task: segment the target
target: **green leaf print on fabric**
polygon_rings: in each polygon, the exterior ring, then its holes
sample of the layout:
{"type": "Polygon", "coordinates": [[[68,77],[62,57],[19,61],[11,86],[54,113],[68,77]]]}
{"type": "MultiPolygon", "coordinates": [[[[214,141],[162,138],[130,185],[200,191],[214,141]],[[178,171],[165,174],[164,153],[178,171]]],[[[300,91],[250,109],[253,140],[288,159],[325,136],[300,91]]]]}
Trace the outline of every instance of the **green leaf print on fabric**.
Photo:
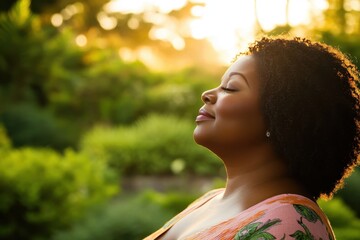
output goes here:
{"type": "Polygon", "coordinates": [[[303,232],[299,230],[296,231],[296,232],[290,235],[292,237],[297,240],[312,240],[315,238],[312,238],[307,235],[303,232]]]}
{"type": "Polygon", "coordinates": [[[276,239],[273,235],[265,231],[267,230],[273,226],[281,222],[281,220],[279,219],[274,219],[270,220],[270,218],[268,221],[264,223],[260,222],[251,223],[245,226],[235,235],[234,240],[260,240],[258,239],[267,240],[271,240],[276,239]]]}
{"type": "Polygon", "coordinates": [[[318,219],[322,224],[322,221],[318,214],[313,210],[305,206],[301,205],[293,204],[294,207],[297,212],[303,217],[309,221],[313,223],[315,223],[318,219]]]}
{"type": "MultiPolygon", "coordinates": [[[[300,220],[296,220],[301,226],[304,230],[305,232],[298,230],[292,234],[290,236],[297,240],[316,240],[302,220],[304,218],[310,222],[315,223],[319,220],[322,224],[324,224],[319,215],[313,210],[305,206],[301,205],[293,204],[294,207],[297,212],[301,215],[300,220]]],[[[330,240],[334,240],[331,234],[329,233],[328,232],[328,237],[330,240]]],[[[322,238],[318,239],[322,240],[322,238]]]]}
{"type": "Polygon", "coordinates": [[[292,237],[297,240],[315,240],[314,236],[311,233],[307,227],[302,221],[302,217],[299,218],[301,219],[296,221],[301,225],[304,230],[304,232],[300,230],[295,231],[294,233],[290,235],[292,237]]]}

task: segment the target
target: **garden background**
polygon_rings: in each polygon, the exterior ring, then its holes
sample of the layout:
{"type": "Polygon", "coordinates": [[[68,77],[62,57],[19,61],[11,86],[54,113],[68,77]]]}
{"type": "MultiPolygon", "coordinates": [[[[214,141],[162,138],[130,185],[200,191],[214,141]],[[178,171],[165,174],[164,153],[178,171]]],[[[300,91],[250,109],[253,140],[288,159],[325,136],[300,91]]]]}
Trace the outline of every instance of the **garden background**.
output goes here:
{"type": "MultiPolygon", "coordinates": [[[[204,90],[216,86],[226,66],[227,52],[238,53],[233,49],[220,48],[230,46],[229,36],[238,36],[238,41],[231,43],[240,50],[258,35],[290,34],[309,37],[336,46],[349,55],[359,67],[360,49],[360,0],[328,0],[300,1],[308,4],[306,21],[291,20],[294,13],[290,7],[297,0],[267,1],[273,11],[280,9],[274,5],[282,1],[284,19],[275,22],[275,15],[261,15],[261,7],[264,1],[249,0],[254,10],[251,28],[237,31],[218,41],[216,29],[227,29],[229,22],[237,24],[248,19],[237,19],[218,8],[208,24],[208,32],[202,32],[191,24],[200,18],[212,1],[87,0],[32,0],[1,0],[0,6],[0,239],[43,240],[140,239],[155,230],[200,195],[210,189],[224,186],[224,173],[220,161],[210,152],[194,143],[192,133],[195,126],[194,120],[201,105],[200,95],[204,90]],[[137,2],[138,6],[129,7],[137,2]]],[[[339,240],[360,239],[360,172],[358,168],[346,182],[346,188],[338,192],[331,201],[320,200],[319,204],[329,216],[339,240]]],[[[228,1],[218,1],[225,7],[239,1],[228,1]]]]}

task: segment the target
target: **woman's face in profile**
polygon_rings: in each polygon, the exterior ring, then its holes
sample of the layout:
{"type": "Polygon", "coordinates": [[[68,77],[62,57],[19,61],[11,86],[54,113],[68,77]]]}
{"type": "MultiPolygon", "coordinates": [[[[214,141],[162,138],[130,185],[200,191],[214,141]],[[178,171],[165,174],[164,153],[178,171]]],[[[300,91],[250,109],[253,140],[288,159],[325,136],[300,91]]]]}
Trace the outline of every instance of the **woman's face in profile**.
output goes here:
{"type": "Polygon", "coordinates": [[[259,96],[260,83],[259,81],[254,57],[250,56],[240,56],[237,61],[230,66],[222,77],[220,85],[216,88],[206,91],[202,94],[202,98],[204,105],[200,110],[196,120],[197,126],[194,132],[194,138],[197,143],[206,147],[216,152],[218,148],[224,150],[235,147],[237,149],[244,147],[249,147],[264,141],[266,129],[263,122],[263,118],[260,111],[259,96]]]}

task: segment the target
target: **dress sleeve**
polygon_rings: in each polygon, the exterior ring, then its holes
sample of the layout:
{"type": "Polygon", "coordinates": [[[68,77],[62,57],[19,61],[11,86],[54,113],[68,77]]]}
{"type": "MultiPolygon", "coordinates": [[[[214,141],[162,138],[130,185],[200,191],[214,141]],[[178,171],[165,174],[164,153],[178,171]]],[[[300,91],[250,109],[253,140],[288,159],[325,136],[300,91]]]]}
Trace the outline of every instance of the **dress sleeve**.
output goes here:
{"type": "Polygon", "coordinates": [[[321,213],[325,216],[319,216],[319,214],[308,206],[295,204],[285,204],[273,209],[269,210],[260,218],[248,224],[238,231],[234,238],[235,240],[248,239],[314,239],[331,240],[335,239],[333,233],[325,215],[321,213]]]}

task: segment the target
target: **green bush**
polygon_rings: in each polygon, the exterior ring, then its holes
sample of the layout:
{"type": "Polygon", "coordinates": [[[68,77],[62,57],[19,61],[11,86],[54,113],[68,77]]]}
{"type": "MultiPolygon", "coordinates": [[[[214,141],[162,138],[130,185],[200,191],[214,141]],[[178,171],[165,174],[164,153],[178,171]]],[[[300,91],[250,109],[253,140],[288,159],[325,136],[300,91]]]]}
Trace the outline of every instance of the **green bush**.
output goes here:
{"type": "Polygon", "coordinates": [[[174,215],[175,215],[182,211],[183,210],[199,196],[196,195],[183,192],[175,192],[161,193],[150,190],[147,190],[142,193],[144,200],[155,203],[168,211],[174,215]]]}
{"type": "Polygon", "coordinates": [[[0,162],[0,239],[47,239],[54,230],[60,229],[66,227],[79,218],[92,207],[107,200],[118,191],[116,180],[103,163],[96,161],[90,161],[83,155],[76,154],[71,151],[66,151],[63,156],[56,153],[50,150],[38,150],[27,148],[22,149],[2,151],[0,162]]]}
{"type": "Polygon", "coordinates": [[[59,150],[61,150],[70,145],[74,145],[73,140],[69,138],[72,136],[71,132],[67,131],[57,123],[55,118],[45,111],[30,105],[15,105],[9,108],[0,115],[0,120],[6,129],[9,137],[15,148],[16,147],[28,146],[43,147],[50,147],[59,150]]]}
{"type": "Polygon", "coordinates": [[[149,199],[141,194],[140,195],[131,197],[126,197],[107,205],[88,215],[86,219],[75,224],[72,228],[67,231],[60,232],[55,235],[54,240],[68,240],[72,239],[81,240],[97,240],[101,239],[112,240],[124,239],[129,240],[137,240],[145,237],[161,227],[164,223],[170,219],[173,215],[156,203],[149,201],[149,199]]]}
{"type": "Polygon", "coordinates": [[[139,121],[132,126],[128,127],[121,126],[116,128],[97,127],[84,136],[81,146],[82,151],[91,158],[98,159],[105,159],[113,168],[117,169],[119,173],[128,175],[143,174],[170,174],[186,172],[187,173],[195,173],[199,175],[210,175],[219,174],[221,163],[216,156],[196,144],[193,139],[192,135],[195,124],[189,121],[170,116],[163,116],[151,115],[139,121]]]}
{"type": "Polygon", "coordinates": [[[360,219],[356,218],[355,213],[344,203],[342,199],[338,198],[335,198],[330,201],[319,200],[318,202],[321,207],[328,217],[333,227],[337,239],[346,240],[352,240],[359,239],[360,233],[360,219]]]}
{"type": "Polygon", "coordinates": [[[350,177],[345,180],[344,188],[340,190],[337,194],[339,196],[343,199],[346,204],[354,210],[358,218],[360,218],[360,203],[359,205],[360,199],[360,190],[359,192],[360,186],[360,167],[357,167],[350,177]]]}
{"type": "Polygon", "coordinates": [[[0,124],[0,150],[7,149],[11,148],[11,142],[7,135],[5,128],[0,124]]]}

